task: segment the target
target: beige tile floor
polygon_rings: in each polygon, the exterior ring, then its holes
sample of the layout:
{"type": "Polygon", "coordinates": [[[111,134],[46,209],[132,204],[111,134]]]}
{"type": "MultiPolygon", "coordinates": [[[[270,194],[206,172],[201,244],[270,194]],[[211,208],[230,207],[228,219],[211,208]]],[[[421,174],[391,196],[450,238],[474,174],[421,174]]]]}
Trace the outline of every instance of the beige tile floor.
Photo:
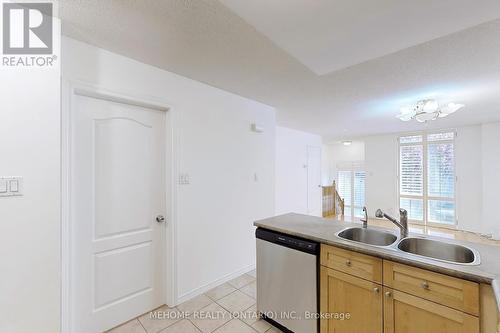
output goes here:
{"type": "Polygon", "coordinates": [[[173,308],[165,306],[151,312],[160,314],[161,319],[152,318],[151,313],[147,313],[137,318],[107,332],[110,333],[229,333],[277,333],[281,331],[273,327],[268,323],[258,318],[256,311],[256,285],[255,270],[217,287],[195,298],[173,308]]]}

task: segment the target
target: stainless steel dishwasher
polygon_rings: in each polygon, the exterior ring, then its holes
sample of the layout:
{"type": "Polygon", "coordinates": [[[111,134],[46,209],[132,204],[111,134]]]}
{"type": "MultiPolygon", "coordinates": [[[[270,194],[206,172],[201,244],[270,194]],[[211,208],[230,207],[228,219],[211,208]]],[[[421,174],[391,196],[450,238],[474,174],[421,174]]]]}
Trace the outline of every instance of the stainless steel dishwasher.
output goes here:
{"type": "Polygon", "coordinates": [[[285,332],[302,333],[318,333],[319,321],[314,317],[318,312],[318,256],[320,247],[318,243],[259,228],[256,232],[257,266],[257,310],[264,319],[285,332]]]}

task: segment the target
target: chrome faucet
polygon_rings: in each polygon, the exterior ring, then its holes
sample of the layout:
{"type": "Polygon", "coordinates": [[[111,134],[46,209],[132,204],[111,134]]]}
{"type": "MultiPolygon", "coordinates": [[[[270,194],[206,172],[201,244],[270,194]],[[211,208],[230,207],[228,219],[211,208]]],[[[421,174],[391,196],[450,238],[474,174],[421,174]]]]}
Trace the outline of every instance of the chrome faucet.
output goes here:
{"type": "Polygon", "coordinates": [[[363,228],[367,228],[368,218],[367,209],[365,205],[363,208],[364,216],[365,217],[360,219],[360,220],[363,224],[363,228]]]}
{"type": "Polygon", "coordinates": [[[375,214],[377,218],[386,218],[397,226],[399,227],[400,231],[401,238],[407,237],[409,232],[408,225],[408,214],[406,210],[401,208],[399,209],[400,217],[400,221],[398,221],[394,218],[386,214],[380,209],[377,210],[375,214]]]}

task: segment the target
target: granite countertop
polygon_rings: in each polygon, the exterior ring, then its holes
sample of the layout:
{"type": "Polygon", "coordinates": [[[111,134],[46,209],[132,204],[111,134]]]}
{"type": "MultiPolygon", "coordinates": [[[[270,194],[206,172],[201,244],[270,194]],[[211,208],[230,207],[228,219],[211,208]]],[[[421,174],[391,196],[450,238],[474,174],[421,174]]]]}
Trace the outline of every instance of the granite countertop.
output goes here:
{"type": "MultiPolygon", "coordinates": [[[[491,284],[497,301],[497,306],[500,314],[500,247],[483,244],[415,234],[409,236],[421,237],[443,241],[449,243],[463,245],[476,250],[480,256],[480,265],[468,265],[454,264],[413,255],[398,250],[394,247],[379,247],[342,239],[335,235],[341,230],[351,227],[360,227],[360,223],[347,223],[335,220],[300,214],[290,213],[253,222],[255,226],[267,229],[342,248],[394,261],[464,279],[480,283],[491,284]]],[[[399,236],[397,230],[369,226],[367,228],[387,231],[399,236]]]]}

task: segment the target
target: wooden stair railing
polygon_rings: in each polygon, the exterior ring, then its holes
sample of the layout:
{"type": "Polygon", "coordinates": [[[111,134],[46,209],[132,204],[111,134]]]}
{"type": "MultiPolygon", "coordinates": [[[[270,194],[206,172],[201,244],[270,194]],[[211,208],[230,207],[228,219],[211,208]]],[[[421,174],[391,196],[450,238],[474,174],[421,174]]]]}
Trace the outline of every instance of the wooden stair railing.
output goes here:
{"type": "Polygon", "coordinates": [[[335,204],[334,206],[335,198],[334,193],[335,191],[333,186],[322,186],[322,216],[324,217],[328,217],[335,216],[335,204]]]}
{"type": "Polygon", "coordinates": [[[338,215],[344,216],[345,202],[340,196],[336,188],[336,183],[334,180],[332,186],[322,186],[322,190],[323,196],[322,195],[323,209],[323,217],[334,217],[338,215]]]}

